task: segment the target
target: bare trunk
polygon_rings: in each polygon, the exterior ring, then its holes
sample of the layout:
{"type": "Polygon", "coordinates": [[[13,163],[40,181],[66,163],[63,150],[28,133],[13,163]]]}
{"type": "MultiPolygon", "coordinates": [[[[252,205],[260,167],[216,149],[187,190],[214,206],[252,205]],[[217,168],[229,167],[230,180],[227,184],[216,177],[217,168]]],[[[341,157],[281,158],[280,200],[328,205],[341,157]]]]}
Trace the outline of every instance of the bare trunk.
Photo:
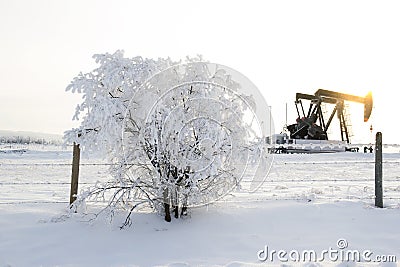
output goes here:
{"type": "Polygon", "coordinates": [[[170,203],[169,199],[170,201],[168,194],[168,189],[166,189],[168,188],[164,189],[163,195],[164,203],[165,217],[165,221],[170,222],[171,222],[170,208],[170,204],[168,203],[170,203]]]}

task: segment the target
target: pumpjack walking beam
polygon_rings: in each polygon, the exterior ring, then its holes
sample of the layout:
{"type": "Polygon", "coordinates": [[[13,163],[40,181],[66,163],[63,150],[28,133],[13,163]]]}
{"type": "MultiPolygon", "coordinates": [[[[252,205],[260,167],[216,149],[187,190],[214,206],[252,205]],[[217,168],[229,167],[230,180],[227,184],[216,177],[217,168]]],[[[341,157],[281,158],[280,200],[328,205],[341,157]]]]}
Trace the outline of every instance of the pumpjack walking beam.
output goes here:
{"type": "Polygon", "coordinates": [[[372,111],[373,103],[372,92],[370,92],[364,97],[363,97],[347,94],[331,91],[323,89],[320,89],[315,92],[315,96],[329,97],[330,98],[340,100],[344,100],[364,104],[364,122],[367,122],[369,119],[372,111]]]}

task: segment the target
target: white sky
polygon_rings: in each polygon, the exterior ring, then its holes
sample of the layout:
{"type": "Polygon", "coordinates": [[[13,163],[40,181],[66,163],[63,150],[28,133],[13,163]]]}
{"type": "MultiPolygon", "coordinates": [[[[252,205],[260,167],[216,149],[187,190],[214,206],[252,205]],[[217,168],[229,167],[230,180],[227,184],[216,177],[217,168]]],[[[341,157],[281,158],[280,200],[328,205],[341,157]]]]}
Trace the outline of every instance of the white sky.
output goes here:
{"type": "Polygon", "coordinates": [[[176,59],[202,54],[207,60],[225,65],[240,71],[256,84],[272,108],[277,132],[285,123],[285,102],[289,107],[289,123],[295,122],[296,114],[293,103],[296,92],[313,93],[319,88],[354,94],[364,95],[371,90],[374,96],[374,108],[371,122],[363,123],[363,105],[352,105],[354,141],[370,142],[369,125],[373,124],[374,130],[383,131],[384,143],[399,143],[397,136],[400,129],[398,115],[400,79],[400,69],[399,4],[394,1],[174,1],[108,1],[0,0],[0,130],[19,130],[60,133],[74,126],[72,118],[79,97],[65,92],[65,88],[80,71],[88,72],[97,67],[91,57],[95,53],[113,52],[118,49],[124,49],[126,56],[165,57],[176,59]]]}

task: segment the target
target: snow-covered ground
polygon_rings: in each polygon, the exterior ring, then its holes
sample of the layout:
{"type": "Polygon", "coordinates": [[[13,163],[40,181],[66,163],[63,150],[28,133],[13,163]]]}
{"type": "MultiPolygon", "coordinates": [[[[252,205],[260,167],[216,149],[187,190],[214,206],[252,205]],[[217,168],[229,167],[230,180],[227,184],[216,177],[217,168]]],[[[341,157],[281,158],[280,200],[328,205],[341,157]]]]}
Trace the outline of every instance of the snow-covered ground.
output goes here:
{"type": "MultiPolygon", "coordinates": [[[[371,252],[368,256],[374,261],[379,256],[396,256],[400,261],[400,151],[398,146],[385,147],[384,153],[384,209],[374,208],[374,155],[359,153],[276,155],[271,172],[263,186],[253,194],[236,192],[215,204],[191,210],[188,218],[166,222],[157,214],[144,210],[134,215],[132,227],[119,230],[126,213],[117,214],[111,224],[102,220],[87,222],[90,217],[79,214],[67,215],[72,152],[55,147],[35,146],[31,147],[0,147],[0,267],[7,266],[248,266],[310,265],[307,261],[293,262],[297,252],[315,251],[319,260],[323,255],[326,260],[316,263],[322,266],[330,265],[351,266],[396,266],[396,263],[354,262],[341,263],[340,256],[348,251],[371,252]],[[336,250],[340,260],[328,253],[336,250]],[[340,245],[348,245],[342,249],[338,249],[340,245]],[[259,260],[266,256],[270,256],[264,261],[259,260]],[[278,259],[278,250],[283,251],[278,259]]],[[[99,159],[83,157],[80,178],[80,189],[96,182],[109,179],[106,166],[98,165],[99,159]]],[[[92,203],[88,203],[88,213],[99,208],[92,203]]]]}

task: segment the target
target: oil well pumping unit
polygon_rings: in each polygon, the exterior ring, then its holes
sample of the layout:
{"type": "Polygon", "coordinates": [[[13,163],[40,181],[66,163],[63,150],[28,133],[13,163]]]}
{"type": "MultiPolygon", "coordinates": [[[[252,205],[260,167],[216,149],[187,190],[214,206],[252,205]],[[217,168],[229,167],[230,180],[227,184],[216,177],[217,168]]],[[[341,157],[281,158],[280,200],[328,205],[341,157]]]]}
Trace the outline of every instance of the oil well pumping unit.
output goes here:
{"type": "Polygon", "coordinates": [[[364,105],[364,123],[369,120],[372,110],[373,104],[372,93],[370,92],[364,97],[347,94],[322,89],[318,89],[313,95],[301,93],[296,93],[296,98],[295,103],[298,117],[295,124],[288,125],[287,128],[290,133],[290,139],[283,142],[288,144],[303,143],[307,140],[307,143],[313,142],[311,140],[319,140],[315,142],[322,144],[324,140],[328,140],[328,130],[335,116],[335,114],[339,121],[341,138],[343,143],[349,144],[350,142],[349,129],[345,114],[346,114],[346,108],[345,101],[360,103],[364,105]],[[328,104],[335,105],[330,115],[324,113],[321,107],[322,104],[328,104]],[[304,100],[309,101],[308,109],[305,110],[303,103],[304,100]]]}

